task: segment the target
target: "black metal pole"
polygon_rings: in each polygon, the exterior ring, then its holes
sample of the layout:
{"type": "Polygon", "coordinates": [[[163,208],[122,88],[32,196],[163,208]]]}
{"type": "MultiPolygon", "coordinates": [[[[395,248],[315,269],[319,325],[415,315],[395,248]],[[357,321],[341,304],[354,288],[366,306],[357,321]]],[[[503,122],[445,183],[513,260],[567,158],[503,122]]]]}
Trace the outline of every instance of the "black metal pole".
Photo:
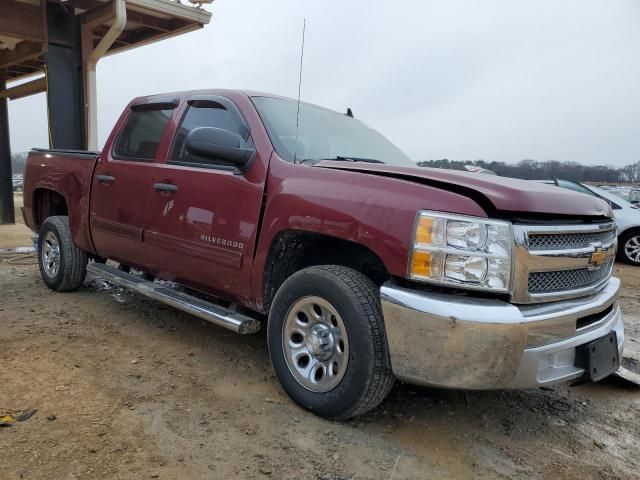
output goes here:
{"type": "MultiPolygon", "coordinates": [[[[8,110],[8,100],[5,98],[0,98],[0,224],[15,224],[15,219],[11,157],[8,110]]],[[[3,72],[0,72],[0,90],[6,89],[6,80],[3,72]]]]}
{"type": "Polygon", "coordinates": [[[86,146],[85,133],[83,80],[80,17],[73,14],[71,10],[63,4],[47,2],[48,44],[45,59],[47,70],[47,98],[49,113],[49,123],[51,148],[74,149],[83,150],[86,146]]]}

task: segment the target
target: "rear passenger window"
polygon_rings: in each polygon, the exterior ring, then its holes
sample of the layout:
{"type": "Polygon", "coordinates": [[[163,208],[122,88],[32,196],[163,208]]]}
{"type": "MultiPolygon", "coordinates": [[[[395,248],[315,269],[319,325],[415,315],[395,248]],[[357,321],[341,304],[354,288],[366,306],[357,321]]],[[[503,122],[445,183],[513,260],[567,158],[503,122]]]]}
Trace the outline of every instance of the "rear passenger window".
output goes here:
{"type": "Polygon", "coordinates": [[[133,109],[130,114],[116,141],[113,153],[114,158],[129,160],[150,161],[154,160],[164,131],[174,110],[166,109],[161,109],[153,110],[143,109],[139,110],[133,109]]]}
{"type": "MultiPolygon", "coordinates": [[[[186,148],[186,140],[189,133],[194,129],[201,127],[213,127],[226,130],[237,134],[241,136],[238,125],[229,111],[219,103],[211,101],[200,101],[191,103],[176,133],[173,147],[169,159],[169,163],[204,165],[212,165],[229,166],[231,165],[223,160],[219,160],[201,157],[188,152],[186,148]]],[[[242,145],[246,147],[247,143],[243,141],[242,145]]]]}

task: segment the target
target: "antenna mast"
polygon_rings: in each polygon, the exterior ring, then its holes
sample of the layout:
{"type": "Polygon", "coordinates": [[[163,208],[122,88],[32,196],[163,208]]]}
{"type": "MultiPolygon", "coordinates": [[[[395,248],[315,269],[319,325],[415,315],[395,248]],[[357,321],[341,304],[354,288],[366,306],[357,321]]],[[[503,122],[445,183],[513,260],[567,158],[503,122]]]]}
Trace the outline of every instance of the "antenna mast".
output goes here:
{"type": "Polygon", "coordinates": [[[294,164],[298,163],[297,162],[298,135],[299,126],[300,104],[301,94],[302,74],[303,68],[304,46],[305,40],[306,22],[306,18],[304,18],[303,21],[302,42],[300,59],[299,76],[298,94],[297,103],[296,128],[295,142],[294,151],[294,164]]]}

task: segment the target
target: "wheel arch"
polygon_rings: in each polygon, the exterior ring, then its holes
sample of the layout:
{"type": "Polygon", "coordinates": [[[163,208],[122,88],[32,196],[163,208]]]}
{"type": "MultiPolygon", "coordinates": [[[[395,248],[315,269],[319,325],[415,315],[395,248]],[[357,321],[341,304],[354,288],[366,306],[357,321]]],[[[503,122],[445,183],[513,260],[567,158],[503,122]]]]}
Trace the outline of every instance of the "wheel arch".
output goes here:
{"type": "Polygon", "coordinates": [[[632,238],[635,234],[636,235],[640,236],[640,224],[635,226],[631,226],[626,229],[618,234],[617,258],[622,261],[636,266],[640,264],[638,261],[638,251],[636,250],[631,252],[632,257],[630,257],[625,248],[625,244],[628,237],[632,238]]]}
{"type": "Polygon", "coordinates": [[[38,230],[47,218],[53,216],[69,216],[69,210],[67,201],[63,194],[55,190],[42,187],[34,189],[33,196],[33,215],[34,227],[38,230]]]}
{"type": "Polygon", "coordinates": [[[262,285],[262,305],[264,312],[268,312],[278,289],[287,278],[296,272],[308,267],[322,265],[339,265],[351,268],[362,273],[373,281],[376,285],[380,285],[389,279],[390,275],[383,261],[377,254],[367,247],[359,243],[330,235],[304,230],[288,229],[280,232],[274,237],[270,245],[263,272],[262,285]]]}
{"type": "Polygon", "coordinates": [[[73,241],[80,248],[90,254],[96,254],[89,231],[88,218],[89,220],[88,209],[85,205],[84,198],[75,199],[76,196],[73,191],[62,191],[44,186],[39,186],[35,188],[31,197],[31,223],[29,226],[36,232],[38,232],[43,222],[48,218],[52,216],[68,216],[73,241]]]}
{"type": "Polygon", "coordinates": [[[623,230],[618,232],[617,235],[618,239],[620,239],[625,235],[633,231],[637,231],[640,232],[640,224],[636,225],[632,225],[627,227],[623,230]]]}

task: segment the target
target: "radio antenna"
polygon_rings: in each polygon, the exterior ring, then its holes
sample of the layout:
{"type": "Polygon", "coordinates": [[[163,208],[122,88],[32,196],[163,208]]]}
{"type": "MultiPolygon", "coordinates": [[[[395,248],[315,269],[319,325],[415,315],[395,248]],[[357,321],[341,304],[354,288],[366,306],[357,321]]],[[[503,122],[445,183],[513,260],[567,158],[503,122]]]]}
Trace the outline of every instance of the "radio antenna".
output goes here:
{"type": "Polygon", "coordinates": [[[300,109],[301,93],[302,76],[303,68],[304,46],[305,42],[306,18],[304,18],[303,21],[302,40],[300,60],[299,75],[298,95],[297,102],[296,129],[295,141],[294,152],[294,165],[297,161],[298,138],[300,109]]]}

